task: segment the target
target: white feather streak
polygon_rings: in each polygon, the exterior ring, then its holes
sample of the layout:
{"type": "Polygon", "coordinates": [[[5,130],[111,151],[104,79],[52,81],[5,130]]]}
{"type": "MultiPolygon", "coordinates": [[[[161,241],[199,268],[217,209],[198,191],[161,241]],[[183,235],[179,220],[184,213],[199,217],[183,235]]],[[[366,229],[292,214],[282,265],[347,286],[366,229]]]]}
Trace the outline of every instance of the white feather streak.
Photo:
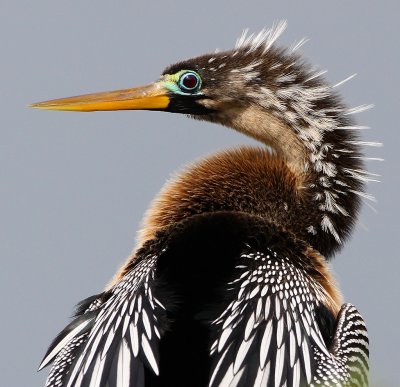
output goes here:
{"type": "Polygon", "coordinates": [[[283,319],[279,319],[277,327],[276,340],[278,349],[282,344],[283,338],[284,323],[283,319]]]}
{"type": "Polygon", "coordinates": [[[369,126],[357,125],[350,125],[348,126],[343,126],[337,127],[334,129],[343,130],[366,130],[371,128],[369,126]]]}
{"type": "Polygon", "coordinates": [[[235,45],[235,49],[248,48],[248,52],[252,52],[258,48],[263,47],[263,53],[267,52],[268,50],[285,30],[287,23],[286,21],[281,21],[276,25],[269,29],[263,29],[256,35],[252,34],[248,35],[248,29],[244,30],[241,36],[237,41],[235,45]]]}
{"type": "MultiPolygon", "coordinates": [[[[231,387],[232,385],[231,383],[234,376],[233,369],[233,365],[230,365],[224,377],[218,387],[231,387]]],[[[211,382],[210,385],[211,387],[211,382]]]]}
{"type": "Polygon", "coordinates": [[[282,347],[278,349],[276,357],[275,376],[275,385],[276,387],[280,387],[281,385],[281,381],[284,363],[285,355],[285,345],[282,345],[282,347]]]}
{"type": "Polygon", "coordinates": [[[334,88],[336,88],[342,85],[352,79],[358,74],[355,73],[353,74],[341,81],[337,83],[332,86],[334,88]]]}
{"type": "Polygon", "coordinates": [[[133,297],[130,303],[128,314],[131,316],[133,312],[134,306],[135,308],[136,296],[133,296],[133,297]]]}
{"type": "Polygon", "coordinates": [[[147,339],[145,335],[143,333],[141,337],[142,347],[143,351],[151,366],[156,375],[159,375],[159,370],[157,362],[154,356],[153,352],[147,339]]]}
{"type": "Polygon", "coordinates": [[[376,147],[382,147],[383,145],[383,143],[375,141],[362,141],[354,140],[353,140],[346,141],[346,142],[353,145],[365,146],[376,147]]]}
{"type": "Polygon", "coordinates": [[[293,367],[295,359],[296,349],[296,341],[295,337],[294,332],[295,331],[291,330],[289,336],[289,352],[290,366],[293,367]]]}
{"type": "Polygon", "coordinates": [[[265,368],[266,369],[263,369],[259,368],[257,374],[256,381],[255,379],[254,387],[263,387],[267,386],[268,378],[269,380],[270,368],[270,362],[268,362],[265,368]]]}
{"type": "Polygon", "coordinates": [[[301,329],[301,325],[299,321],[298,321],[293,325],[295,325],[296,337],[298,345],[300,346],[302,342],[302,336],[301,329]]]}
{"type": "Polygon", "coordinates": [[[264,285],[264,287],[262,289],[261,293],[261,297],[264,297],[267,293],[269,289],[269,286],[268,285],[264,285]]]}
{"type": "Polygon", "coordinates": [[[263,337],[261,342],[260,351],[260,367],[263,369],[265,366],[266,361],[269,349],[272,336],[272,320],[269,320],[266,326],[263,337]]]}
{"type": "Polygon", "coordinates": [[[367,161],[378,161],[382,162],[385,160],[382,158],[370,157],[356,156],[352,156],[349,158],[359,159],[367,161]]]}
{"type": "Polygon", "coordinates": [[[293,45],[290,49],[291,52],[294,52],[300,49],[303,45],[309,41],[310,40],[306,38],[302,38],[302,39],[295,43],[293,45]]]}
{"type": "Polygon", "coordinates": [[[224,322],[222,328],[223,329],[224,329],[230,325],[237,317],[237,312],[232,311],[228,316],[224,322]]]}
{"type": "Polygon", "coordinates": [[[327,73],[327,70],[320,70],[322,71],[317,71],[311,75],[310,76],[310,77],[305,80],[304,83],[306,83],[314,79],[318,78],[327,73]]]}
{"type": "Polygon", "coordinates": [[[351,192],[359,196],[371,201],[376,202],[376,198],[372,195],[367,193],[355,190],[348,190],[351,192]]]}
{"type": "Polygon", "coordinates": [[[281,306],[279,298],[277,298],[279,297],[275,298],[275,315],[277,319],[280,319],[281,315],[281,306]]]}
{"type": "Polygon", "coordinates": [[[237,373],[234,377],[232,381],[230,382],[229,387],[236,387],[239,383],[245,368],[244,368],[240,370],[241,371],[237,373]]]}
{"type": "Polygon", "coordinates": [[[370,105],[361,105],[353,108],[349,108],[343,113],[346,115],[348,115],[357,114],[371,109],[375,106],[372,104],[368,104],[370,105]]]}
{"type": "Polygon", "coordinates": [[[254,329],[255,318],[255,314],[253,313],[251,313],[251,314],[246,325],[245,331],[244,338],[246,341],[248,340],[251,334],[254,329]]]}
{"type": "Polygon", "coordinates": [[[92,374],[94,377],[91,378],[89,387],[100,387],[101,377],[102,379],[104,365],[105,363],[104,358],[102,361],[100,356],[97,356],[97,357],[94,368],[92,374]]]}
{"type": "Polygon", "coordinates": [[[122,336],[125,336],[125,334],[130,322],[130,316],[127,314],[124,319],[122,331],[122,336]]]}
{"type": "MultiPolygon", "coordinates": [[[[229,350],[231,343],[221,356],[215,368],[210,380],[209,386],[212,386],[215,378],[225,357],[228,350],[229,350]]],[[[233,366],[229,367],[232,368],[232,367],[233,366]]]]}
{"type": "Polygon", "coordinates": [[[265,304],[264,313],[265,319],[267,319],[270,313],[270,308],[271,302],[270,297],[267,297],[265,304]]]}
{"type": "Polygon", "coordinates": [[[102,359],[105,357],[111,344],[112,343],[115,336],[109,330],[107,333],[107,338],[102,351],[101,355],[102,359]]]}
{"type": "Polygon", "coordinates": [[[324,215],[322,219],[321,224],[322,229],[326,232],[329,231],[334,237],[339,244],[343,243],[342,242],[332,222],[328,216],[326,215],[324,215]]]}
{"type": "Polygon", "coordinates": [[[79,333],[83,331],[88,324],[89,324],[90,320],[86,320],[75,328],[61,340],[58,344],[43,360],[39,367],[38,371],[39,371],[45,367],[48,363],[52,361],[52,360],[67,343],[75,337],[79,335],[79,333]]]}
{"type": "Polygon", "coordinates": [[[307,382],[310,383],[311,381],[311,368],[310,355],[308,345],[306,340],[304,340],[302,346],[303,355],[305,368],[307,382]]]}
{"type": "Polygon", "coordinates": [[[117,374],[116,387],[129,387],[130,381],[130,368],[131,356],[130,349],[127,344],[125,339],[123,339],[120,346],[119,351],[117,367],[117,374]]]}
{"type": "Polygon", "coordinates": [[[144,327],[148,338],[149,338],[150,341],[152,337],[152,334],[150,322],[146,311],[143,308],[142,313],[142,318],[144,327]]]}
{"type": "Polygon", "coordinates": [[[242,341],[237,352],[236,358],[234,363],[233,372],[236,374],[239,370],[253,341],[254,337],[254,335],[248,340],[246,340],[242,341]]]}
{"type": "MultiPolygon", "coordinates": [[[[94,336],[94,339],[91,347],[87,346],[87,348],[90,348],[89,354],[85,357],[87,351],[84,351],[79,359],[82,362],[84,359],[84,364],[83,373],[85,374],[87,371],[93,360],[94,356],[98,353],[99,347],[99,343],[102,338],[102,335],[98,333],[98,334],[94,336]]],[[[80,366],[75,368],[80,369],[80,366]]]]}
{"type": "Polygon", "coordinates": [[[142,307],[142,296],[140,295],[138,296],[137,309],[140,314],[142,307]]]}
{"type": "Polygon", "coordinates": [[[262,309],[262,307],[263,299],[260,297],[257,302],[256,310],[255,314],[255,318],[256,322],[259,322],[260,320],[262,309]]]}
{"type": "Polygon", "coordinates": [[[221,351],[225,345],[227,340],[232,332],[232,328],[230,327],[226,327],[228,328],[224,329],[218,341],[218,352],[222,352],[221,351]]]}
{"type": "Polygon", "coordinates": [[[311,331],[311,337],[312,337],[319,348],[329,359],[331,356],[325,345],[321,340],[320,334],[319,336],[313,328],[311,331]]]}
{"type": "Polygon", "coordinates": [[[293,369],[293,387],[300,387],[300,368],[299,361],[298,359],[293,369]]]}
{"type": "Polygon", "coordinates": [[[139,350],[139,342],[137,328],[132,322],[129,327],[130,332],[131,342],[133,354],[136,358],[137,357],[139,350]]]}

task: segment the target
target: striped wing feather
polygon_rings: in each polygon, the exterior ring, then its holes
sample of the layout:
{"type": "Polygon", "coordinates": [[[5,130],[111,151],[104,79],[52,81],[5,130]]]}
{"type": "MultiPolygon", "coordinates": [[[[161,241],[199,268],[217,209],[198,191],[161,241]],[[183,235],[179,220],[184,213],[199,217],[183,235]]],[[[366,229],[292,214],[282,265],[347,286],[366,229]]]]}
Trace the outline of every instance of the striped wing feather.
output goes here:
{"type": "Polygon", "coordinates": [[[158,345],[160,338],[158,315],[163,312],[163,307],[153,295],[152,290],[152,282],[154,278],[154,267],[156,260],[156,256],[143,259],[123,278],[111,289],[105,301],[97,304],[94,310],[88,310],[78,317],[58,336],[46,355],[41,365],[41,369],[54,360],[53,366],[46,383],[46,387],[98,387],[102,386],[117,387],[141,387],[145,385],[144,376],[144,368],[152,370],[155,374],[159,374],[159,362],[158,345]]]}
{"type": "Polygon", "coordinates": [[[321,384],[333,387],[339,385],[353,387],[363,387],[368,386],[369,362],[369,344],[366,326],[361,315],[353,305],[347,303],[342,306],[337,319],[337,325],[335,334],[333,340],[330,357],[314,348],[314,355],[318,362],[318,367],[316,371],[316,376],[313,380],[314,384],[321,384]]]}
{"type": "Polygon", "coordinates": [[[316,309],[322,302],[324,295],[323,290],[303,271],[293,265],[293,260],[269,250],[266,254],[256,251],[242,255],[241,264],[237,266],[238,272],[237,278],[230,283],[231,301],[227,307],[213,323],[214,337],[210,352],[213,360],[209,387],[228,387],[250,386],[254,387],[307,386],[320,384],[334,386],[367,386],[368,352],[360,354],[356,352],[365,344],[366,336],[365,326],[359,313],[349,304],[344,305],[340,313],[332,347],[328,351],[316,318],[316,309]],[[349,327],[358,337],[358,349],[354,347],[352,334],[348,333],[349,327]],[[362,384],[352,383],[354,373],[361,374],[362,384]],[[350,355],[349,347],[353,348],[350,355]]]}
{"type": "MultiPolygon", "coordinates": [[[[235,270],[234,278],[228,285],[226,305],[210,325],[211,337],[209,387],[250,387],[312,386],[316,385],[361,387],[368,385],[368,340],[365,325],[359,312],[350,304],[343,305],[338,315],[332,341],[327,349],[321,330],[326,333],[316,312],[326,300],[326,291],[299,265],[295,264],[297,258],[268,248],[262,252],[248,246],[248,250],[241,255],[235,270]]],[[[154,295],[155,281],[155,267],[159,255],[146,255],[137,260],[132,269],[109,291],[89,299],[80,306],[77,317],[63,330],[50,347],[41,365],[41,369],[54,362],[45,387],[146,387],[145,375],[149,372],[159,376],[159,347],[166,310],[154,295]]],[[[177,373],[177,386],[181,382],[177,373]]]]}

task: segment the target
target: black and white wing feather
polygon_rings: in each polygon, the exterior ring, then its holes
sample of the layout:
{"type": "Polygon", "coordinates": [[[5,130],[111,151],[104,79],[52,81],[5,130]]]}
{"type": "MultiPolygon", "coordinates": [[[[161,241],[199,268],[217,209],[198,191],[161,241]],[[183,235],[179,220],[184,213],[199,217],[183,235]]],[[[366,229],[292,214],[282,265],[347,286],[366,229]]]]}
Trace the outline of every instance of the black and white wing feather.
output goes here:
{"type": "MultiPolygon", "coordinates": [[[[231,262],[234,272],[227,287],[218,280],[209,279],[207,283],[213,291],[204,295],[202,286],[195,286],[191,289],[199,301],[193,309],[193,299],[187,296],[188,288],[198,280],[202,284],[207,273],[207,265],[197,267],[198,271],[185,264],[188,251],[203,257],[209,249],[209,244],[202,249],[184,246],[183,253],[170,240],[168,248],[160,249],[165,243],[161,242],[149,250],[143,250],[126,275],[109,290],[83,302],[75,319],[61,332],[49,349],[40,368],[54,362],[45,387],[142,387],[167,380],[167,385],[194,385],[193,377],[182,366],[183,356],[193,370],[209,376],[208,387],[300,387],[317,385],[359,387],[368,385],[368,343],[367,332],[361,316],[351,304],[344,304],[336,318],[326,305],[330,305],[330,296],[315,276],[311,258],[304,254],[304,246],[276,236],[262,241],[250,237],[258,247],[247,246],[243,252],[243,238],[237,238],[237,248],[232,249],[228,259],[223,260],[224,249],[212,256],[212,262],[219,258],[221,271],[231,262]],[[193,327],[201,328],[205,340],[210,337],[211,346],[200,363],[192,361],[199,358],[198,351],[209,347],[206,343],[194,347],[182,345],[175,349],[176,340],[185,340],[193,327]],[[160,375],[160,352],[164,358],[160,375]],[[166,295],[165,283],[168,290],[174,297],[166,295]],[[162,296],[162,303],[156,298],[162,296]],[[176,356],[177,349],[182,351],[176,356]]],[[[202,233],[198,224],[190,231],[194,237],[202,233]]],[[[229,236],[225,239],[232,244],[236,241],[229,236]]],[[[207,381],[197,381],[199,386],[207,385],[207,381]]]]}
{"type": "Polygon", "coordinates": [[[135,266],[110,290],[104,293],[89,305],[86,311],[72,322],[56,339],[48,351],[40,367],[44,367],[54,360],[53,366],[46,383],[46,387],[98,387],[102,386],[139,387],[144,386],[145,367],[157,375],[159,371],[159,359],[158,344],[161,337],[159,319],[164,310],[162,305],[153,294],[154,269],[157,256],[146,256],[139,260],[135,266]]]}
{"type": "Polygon", "coordinates": [[[324,385],[334,387],[339,385],[343,386],[360,387],[368,386],[369,362],[369,343],[367,331],[364,321],[357,309],[352,305],[347,303],[342,306],[337,319],[337,324],[335,333],[330,351],[330,357],[318,351],[318,348],[314,348],[314,353],[318,366],[313,384],[320,385],[324,385]]]}
{"type": "MultiPolygon", "coordinates": [[[[233,299],[228,306],[213,323],[215,337],[210,352],[213,360],[209,387],[237,387],[242,386],[267,387],[324,385],[335,386],[364,386],[368,384],[352,384],[351,374],[362,374],[361,380],[365,380],[368,367],[368,351],[359,355],[356,350],[364,351],[366,332],[361,317],[352,306],[344,306],[339,317],[339,321],[331,350],[328,350],[316,316],[317,310],[327,296],[324,289],[310,276],[303,270],[294,264],[295,260],[268,249],[265,253],[254,251],[242,255],[237,278],[230,283],[230,293],[233,299]],[[344,338],[344,331],[355,328],[355,320],[362,331],[361,340],[355,349],[352,335],[347,332],[344,338]],[[352,317],[354,322],[349,322],[352,317]]],[[[360,335],[356,328],[353,335],[360,335]]]]}

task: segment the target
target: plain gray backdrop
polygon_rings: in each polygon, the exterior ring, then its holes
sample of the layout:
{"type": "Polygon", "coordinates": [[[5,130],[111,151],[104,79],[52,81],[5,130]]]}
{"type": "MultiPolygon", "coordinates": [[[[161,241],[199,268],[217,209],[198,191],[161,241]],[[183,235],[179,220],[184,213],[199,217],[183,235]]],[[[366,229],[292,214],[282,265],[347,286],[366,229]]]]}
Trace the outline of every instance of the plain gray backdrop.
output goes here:
{"type": "Polygon", "coordinates": [[[357,116],[358,122],[372,127],[362,133],[363,139],[384,141],[384,148],[365,150],[369,156],[386,158],[384,163],[368,163],[368,169],[382,175],[382,183],[369,184],[368,191],[377,197],[376,212],[364,204],[354,235],[334,261],[333,266],[346,300],[355,304],[366,319],[370,336],[372,386],[396,386],[399,381],[399,215],[399,64],[398,1],[367,2],[363,0],[329,2],[313,1],[163,1],[158,3],[147,1],[3,1],[0,6],[0,132],[0,258],[1,313],[0,340],[1,387],[31,387],[43,385],[48,369],[38,374],[36,369],[49,343],[65,325],[78,301],[101,290],[133,247],[142,214],[171,173],[186,163],[221,148],[254,142],[223,127],[187,119],[183,116],[156,112],[119,112],[81,113],[38,111],[26,107],[27,103],[90,92],[130,87],[155,80],[166,65],[185,58],[215,50],[231,48],[245,27],[256,32],[278,20],[287,19],[289,24],[278,44],[289,45],[303,37],[311,38],[302,51],[309,61],[329,71],[326,76],[332,82],[337,82],[356,72],[359,76],[339,89],[350,106],[374,103],[375,108],[357,116]]]}

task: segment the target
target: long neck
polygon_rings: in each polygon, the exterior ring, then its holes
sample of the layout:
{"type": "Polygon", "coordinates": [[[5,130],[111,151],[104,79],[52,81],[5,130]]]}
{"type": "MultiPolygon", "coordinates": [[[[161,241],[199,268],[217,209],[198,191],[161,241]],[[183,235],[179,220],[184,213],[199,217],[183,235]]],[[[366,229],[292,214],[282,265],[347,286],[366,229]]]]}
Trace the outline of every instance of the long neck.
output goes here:
{"type": "MultiPolygon", "coordinates": [[[[355,133],[356,127],[348,117],[350,111],[339,104],[331,89],[325,86],[324,98],[318,101],[320,108],[312,113],[307,121],[299,119],[301,112],[270,108],[254,104],[247,107],[222,114],[216,114],[211,120],[221,123],[258,140],[272,148],[279,159],[284,163],[287,170],[281,169],[286,174],[293,175],[296,184],[292,187],[293,203],[298,203],[290,210],[304,220],[301,225],[295,227],[294,233],[301,236],[327,257],[340,247],[350,232],[358,211],[360,199],[363,195],[363,183],[368,180],[368,173],[363,170],[361,153],[359,149],[359,142],[355,133]]],[[[303,109],[307,101],[303,101],[297,109],[303,109]]],[[[285,229],[292,229],[290,224],[285,225],[285,229]]],[[[286,93],[286,98],[291,97],[286,93]]],[[[254,176],[254,182],[258,177],[254,176]]]]}

